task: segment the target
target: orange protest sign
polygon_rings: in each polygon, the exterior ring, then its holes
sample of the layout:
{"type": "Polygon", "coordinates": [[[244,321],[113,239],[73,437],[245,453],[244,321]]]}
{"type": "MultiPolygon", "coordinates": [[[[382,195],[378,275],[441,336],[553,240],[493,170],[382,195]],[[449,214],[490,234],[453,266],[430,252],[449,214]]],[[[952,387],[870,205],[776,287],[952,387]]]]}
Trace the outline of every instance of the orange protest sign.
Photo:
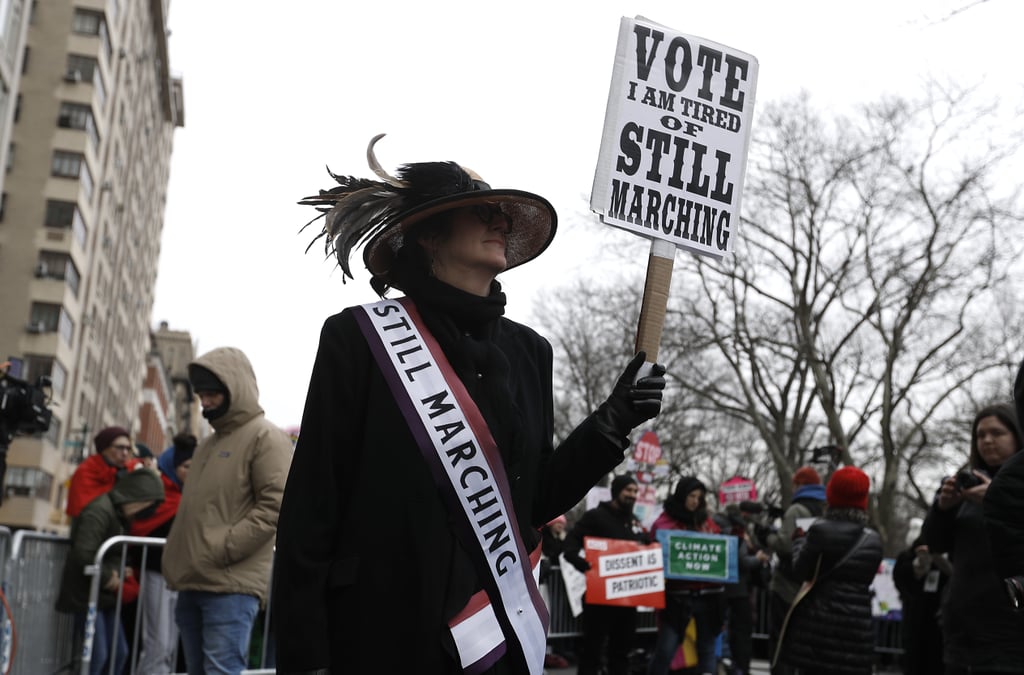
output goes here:
{"type": "Polygon", "coordinates": [[[643,544],[633,541],[592,537],[584,537],[584,556],[591,566],[587,573],[586,602],[593,604],[664,608],[664,582],[662,552],[660,544],[643,544]]]}

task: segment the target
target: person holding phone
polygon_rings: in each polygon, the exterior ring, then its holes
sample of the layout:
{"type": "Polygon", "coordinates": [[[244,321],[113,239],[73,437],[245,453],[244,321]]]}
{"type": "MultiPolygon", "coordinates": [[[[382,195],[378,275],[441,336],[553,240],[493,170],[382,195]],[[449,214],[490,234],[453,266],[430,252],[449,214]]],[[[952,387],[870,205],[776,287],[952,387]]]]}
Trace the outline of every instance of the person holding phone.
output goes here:
{"type": "Polygon", "coordinates": [[[1024,614],[1014,612],[1007,599],[1003,580],[997,572],[984,519],[982,504],[992,479],[1006,462],[1021,450],[1024,444],[1014,409],[1009,404],[994,404],[981,409],[973,420],[969,462],[963,470],[944,479],[923,526],[923,539],[933,554],[948,553],[953,565],[948,591],[942,606],[945,675],[971,675],[1020,672],[1024,664],[1024,614]]]}

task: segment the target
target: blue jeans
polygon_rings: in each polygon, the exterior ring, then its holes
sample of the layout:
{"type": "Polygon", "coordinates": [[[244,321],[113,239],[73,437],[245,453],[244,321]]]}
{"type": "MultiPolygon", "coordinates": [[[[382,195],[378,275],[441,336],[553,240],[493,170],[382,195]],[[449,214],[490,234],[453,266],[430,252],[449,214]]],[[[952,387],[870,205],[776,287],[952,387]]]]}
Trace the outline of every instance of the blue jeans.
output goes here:
{"type": "Polygon", "coordinates": [[[649,675],[663,675],[668,673],[671,661],[683,640],[686,627],[691,617],[696,621],[696,648],[698,660],[697,673],[717,673],[716,640],[722,628],[723,612],[723,597],[721,593],[714,593],[703,595],[673,595],[666,593],[666,608],[660,612],[658,631],[653,655],[648,670],[649,675]]]}
{"type": "MultiPolygon", "coordinates": [[[[108,660],[110,656],[110,648],[114,644],[115,667],[113,672],[119,675],[123,672],[128,654],[128,646],[121,622],[115,620],[115,608],[97,610],[94,634],[89,669],[90,675],[99,675],[111,672],[108,660]]],[[[77,635],[84,635],[86,620],[86,614],[83,612],[74,614],[74,628],[77,635]]]]}
{"type": "Polygon", "coordinates": [[[260,604],[256,596],[241,594],[224,594],[200,591],[179,591],[175,617],[181,635],[188,675],[237,675],[247,668],[249,643],[253,622],[260,604]]]}

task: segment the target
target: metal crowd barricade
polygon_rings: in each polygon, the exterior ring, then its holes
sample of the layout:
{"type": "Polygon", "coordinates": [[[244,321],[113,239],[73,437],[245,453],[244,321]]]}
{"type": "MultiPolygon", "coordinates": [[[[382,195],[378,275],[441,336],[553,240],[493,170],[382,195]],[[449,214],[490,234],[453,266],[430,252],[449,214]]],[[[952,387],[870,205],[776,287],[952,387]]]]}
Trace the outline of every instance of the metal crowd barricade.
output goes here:
{"type": "MultiPolygon", "coordinates": [[[[549,612],[549,627],[548,638],[553,639],[579,637],[582,633],[582,623],[580,618],[573,616],[567,597],[561,571],[559,566],[553,565],[546,577],[544,582],[548,587],[550,601],[549,612]]],[[[637,616],[637,632],[646,633],[652,633],[656,631],[654,611],[640,611],[637,616]]]]}
{"type": "MultiPolygon", "coordinates": [[[[140,589],[144,581],[145,573],[145,562],[149,546],[164,546],[165,540],[160,538],[117,536],[105,541],[97,551],[93,564],[86,568],[85,573],[91,576],[90,591],[86,616],[80,668],[81,675],[89,675],[94,642],[101,577],[99,573],[103,560],[112,548],[119,545],[121,552],[118,573],[121,579],[125,578],[128,545],[139,545],[143,547],[143,557],[140,566],[140,589]]],[[[134,649],[129,649],[129,654],[137,654],[139,627],[142,622],[142,606],[140,602],[133,639],[134,649]]],[[[121,622],[122,597],[123,586],[118,589],[114,618],[115,626],[121,622]]],[[[119,631],[112,630],[112,642],[107,652],[112,656],[116,653],[116,639],[119,631]]],[[[115,675],[116,658],[109,658],[109,675],[115,675]]],[[[131,674],[135,673],[136,659],[132,659],[131,674]]]]}
{"type": "Polygon", "coordinates": [[[11,538],[9,529],[0,536],[0,545],[4,546],[10,540],[10,549],[3,552],[3,588],[13,619],[13,625],[9,622],[5,611],[3,620],[4,672],[10,667],[10,673],[18,675],[36,675],[62,672],[70,668],[74,654],[73,617],[55,611],[56,598],[59,592],[64,564],[70,547],[69,538],[46,533],[24,530],[18,530],[11,538]]]}
{"type": "MultiPolygon", "coordinates": [[[[120,578],[125,578],[128,546],[142,546],[139,576],[140,594],[146,585],[146,562],[150,547],[163,547],[167,541],[162,538],[123,536],[117,536],[105,541],[98,550],[92,565],[86,568],[86,574],[92,577],[81,652],[80,675],[88,675],[91,664],[100,589],[100,569],[104,558],[116,547],[120,547],[120,561],[118,571],[120,578]]],[[[275,671],[272,667],[268,668],[268,648],[271,640],[270,631],[271,605],[269,595],[263,618],[262,643],[258,669],[241,671],[246,675],[272,675],[275,671]]],[[[144,603],[139,601],[134,632],[130,637],[129,658],[129,673],[136,675],[140,653],[140,633],[145,611],[144,603]]],[[[115,622],[121,622],[122,592],[119,588],[114,618],[115,622]]],[[[108,673],[113,675],[115,662],[111,658],[108,673]]],[[[108,654],[115,654],[116,645],[112,643],[109,647],[108,654]]],[[[114,632],[114,640],[118,633],[114,632]]]]}

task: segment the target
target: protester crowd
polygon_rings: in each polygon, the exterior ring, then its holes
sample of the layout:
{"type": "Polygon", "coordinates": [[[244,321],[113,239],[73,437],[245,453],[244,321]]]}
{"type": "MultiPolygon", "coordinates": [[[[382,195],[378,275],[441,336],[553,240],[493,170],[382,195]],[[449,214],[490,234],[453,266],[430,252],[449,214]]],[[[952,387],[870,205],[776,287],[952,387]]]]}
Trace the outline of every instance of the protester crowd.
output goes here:
{"type": "MultiPolygon", "coordinates": [[[[137,673],[238,672],[249,666],[249,643],[256,615],[265,600],[277,513],[291,454],[290,439],[263,419],[249,362],[236,350],[217,350],[192,364],[192,382],[215,433],[202,442],[180,433],[170,447],[155,455],[119,427],[104,428],[94,437],[95,454],[81,464],[70,482],[67,508],[72,517],[71,547],[57,608],[74,615],[77,633],[84,630],[90,581],[84,570],[105,540],[118,534],[167,537],[167,550],[149,549],[144,560],[133,550],[122,573],[112,561],[103,564],[90,672],[125,672],[134,621],[141,621],[137,673]],[[118,598],[122,604],[123,626],[114,620],[118,598]]],[[[766,589],[772,675],[871,674],[875,643],[870,588],[882,557],[881,538],[869,525],[870,480],[859,468],[844,465],[823,477],[817,468],[802,466],[792,474],[792,501],[773,523],[758,503],[744,502],[711,508],[708,487],[696,476],[679,477],[649,529],[634,514],[639,484],[629,473],[614,477],[608,499],[570,523],[561,514],[540,529],[542,590],[560,562],[586,573],[585,536],[653,543],[660,529],[730,535],[737,539],[738,583],[666,579],[664,608],[657,612],[657,637],[638,652],[636,608],[584,602],[579,643],[559,654],[548,648],[545,663],[556,668],[576,661],[579,674],[672,673],[750,673],[757,589],[766,589]]],[[[902,602],[903,668],[908,675],[1024,672],[1024,615],[1020,611],[1020,476],[1018,454],[1023,445],[1015,408],[1002,404],[981,408],[973,422],[969,462],[955,475],[943,479],[928,517],[911,521],[904,550],[896,559],[892,575],[902,602]]]]}
{"type": "MultiPolygon", "coordinates": [[[[331,174],[337,185],[302,201],[321,212],[326,249],[350,278],[349,255],[359,245],[381,302],[345,310],[325,321],[297,445],[263,416],[253,367],[238,348],[216,348],[189,365],[189,380],[213,433],[200,440],[181,434],[161,453],[133,443],[127,428],[106,427],[94,439],[96,453],[81,464],[70,482],[71,547],[56,608],[73,615],[78,634],[95,620],[89,673],[124,672],[129,649],[116,603],[134,604],[142,640],[139,662],[146,675],[174,672],[183,663],[189,674],[239,673],[249,666],[250,636],[273,591],[271,658],[283,673],[400,672],[521,674],[568,661],[546,644],[547,607],[536,578],[544,579],[556,558],[583,573],[591,567],[587,537],[652,544],[661,532],[735,540],[736,580],[666,576],[655,640],[636,662],[636,608],[585,601],[577,656],[579,675],[687,672],[708,675],[724,664],[731,675],[750,673],[755,589],[768,586],[772,675],[866,675],[872,672],[874,644],[870,587],[882,559],[882,538],[870,525],[870,479],[858,466],[797,467],[792,475],[792,499],[776,524],[752,503],[715,506],[709,486],[696,475],[678,476],[649,528],[634,515],[639,485],[628,473],[612,479],[609,498],[568,524],[564,515],[623,461],[634,430],[660,413],[666,370],[639,351],[610,383],[610,395],[555,446],[551,345],[531,328],[504,318],[505,298],[495,275],[539,256],[553,238],[558,218],[545,198],[521,190],[496,189],[454,162],[408,164],[389,176],[372,154],[376,137],[366,152],[377,181],[331,174]],[[127,534],[167,537],[163,552],[131,558],[126,568],[107,557],[97,572],[101,591],[95,616],[89,615],[90,565],[106,539],[127,534]],[[383,299],[389,288],[405,292],[402,301],[383,299]]],[[[1019,409],[997,404],[980,410],[973,423],[969,464],[943,481],[919,533],[912,538],[895,576],[907,608],[906,672],[935,672],[937,651],[946,675],[1024,673],[1024,507],[1019,409]]],[[[1020,376],[1016,401],[1024,401],[1020,376]]]]}
{"type": "MultiPolygon", "coordinates": [[[[584,603],[578,647],[578,673],[621,675],[638,672],[646,660],[646,672],[744,675],[751,672],[752,624],[759,595],[753,590],[767,587],[768,657],[773,675],[868,675],[876,669],[876,626],[872,614],[873,583],[883,558],[881,535],[870,526],[870,479],[855,466],[839,466],[823,477],[817,468],[804,465],[792,475],[793,500],[774,523],[765,518],[763,506],[752,502],[732,503],[710,512],[706,485],[693,475],[680,478],[650,528],[643,528],[633,514],[636,481],[620,475],[611,484],[609,500],[582,514],[565,538],[563,563],[585,573],[593,564],[584,557],[585,536],[652,543],[660,529],[732,535],[737,538],[738,583],[719,584],[666,578],[664,608],[656,612],[657,635],[653,643],[637,638],[635,608],[584,603]]],[[[902,653],[898,661],[906,675],[956,675],[1024,672],[1024,619],[1020,554],[1024,539],[1021,456],[1022,440],[1014,407],[1001,404],[981,408],[973,422],[969,463],[956,475],[944,478],[926,519],[912,519],[906,538],[907,547],[896,559],[892,575],[902,603],[902,653]]]]}

